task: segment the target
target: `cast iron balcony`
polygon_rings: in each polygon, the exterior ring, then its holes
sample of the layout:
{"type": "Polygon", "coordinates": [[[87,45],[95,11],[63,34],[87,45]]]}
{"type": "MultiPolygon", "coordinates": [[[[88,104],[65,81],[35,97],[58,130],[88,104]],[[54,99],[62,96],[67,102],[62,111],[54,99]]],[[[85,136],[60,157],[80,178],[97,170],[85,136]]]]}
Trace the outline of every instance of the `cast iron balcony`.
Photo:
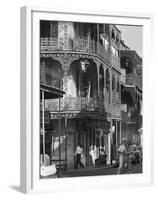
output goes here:
{"type": "MultiPolygon", "coordinates": [[[[60,111],[95,111],[104,112],[104,107],[103,100],[97,100],[93,98],[79,97],[63,97],[65,98],[61,98],[60,103],[60,111]]],[[[58,111],[59,111],[59,99],[52,99],[50,100],[46,100],[45,103],[45,109],[46,109],[53,112],[58,111]]]]}
{"type": "Polygon", "coordinates": [[[70,39],[66,42],[61,41],[57,38],[53,38],[52,37],[48,38],[41,38],[40,41],[40,52],[43,53],[53,53],[57,51],[66,51],[81,52],[93,54],[97,54],[108,62],[110,63],[110,53],[109,51],[105,49],[105,47],[101,45],[97,42],[88,38],[88,37],[73,39],[75,40],[70,39]]]}

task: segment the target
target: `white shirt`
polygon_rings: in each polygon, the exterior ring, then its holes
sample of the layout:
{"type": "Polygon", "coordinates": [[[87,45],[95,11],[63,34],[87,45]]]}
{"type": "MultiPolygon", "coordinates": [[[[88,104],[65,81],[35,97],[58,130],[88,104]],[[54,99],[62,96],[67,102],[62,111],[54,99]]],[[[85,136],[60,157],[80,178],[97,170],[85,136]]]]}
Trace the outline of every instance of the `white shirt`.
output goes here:
{"type": "Polygon", "coordinates": [[[76,153],[74,154],[82,154],[83,153],[83,149],[79,146],[77,146],[76,153]]]}
{"type": "Polygon", "coordinates": [[[122,164],[124,160],[125,160],[127,156],[126,155],[127,151],[126,153],[126,147],[123,143],[122,146],[121,144],[117,151],[120,153],[119,156],[119,160],[120,164],[122,164]]]}
{"type": "Polygon", "coordinates": [[[121,153],[125,152],[126,148],[124,144],[120,145],[117,151],[120,153],[121,153]]]}

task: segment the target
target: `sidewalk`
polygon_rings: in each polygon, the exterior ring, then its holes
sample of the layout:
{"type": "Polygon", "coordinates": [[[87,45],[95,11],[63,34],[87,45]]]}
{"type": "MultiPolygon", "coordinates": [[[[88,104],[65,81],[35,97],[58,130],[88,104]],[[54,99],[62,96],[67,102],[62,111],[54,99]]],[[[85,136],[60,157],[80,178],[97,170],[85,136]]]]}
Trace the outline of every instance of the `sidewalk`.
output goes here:
{"type": "MultiPolygon", "coordinates": [[[[110,164],[109,166],[103,167],[87,167],[83,169],[82,168],[76,169],[60,170],[60,172],[58,174],[47,177],[48,178],[57,178],[74,177],[91,176],[108,175],[117,175],[118,168],[113,168],[110,164]]],[[[126,174],[131,174],[142,173],[142,164],[137,164],[135,165],[130,165],[128,170],[126,174]]]]}
{"type": "MultiPolygon", "coordinates": [[[[110,165],[111,166],[101,167],[87,167],[83,169],[79,168],[80,169],[73,169],[62,171],[61,172],[60,178],[61,177],[73,177],[86,176],[90,176],[107,175],[117,175],[118,168],[114,168],[110,165]]],[[[127,170],[127,174],[142,173],[142,164],[137,164],[135,165],[131,165],[128,171],[127,170]]]]}
{"type": "Polygon", "coordinates": [[[109,171],[113,174],[116,174],[117,172],[117,168],[113,168],[110,164],[109,166],[103,167],[85,167],[83,170],[82,168],[76,169],[69,169],[65,171],[62,171],[61,173],[61,177],[71,177],[84,176],[88,176],[103,175],[108,175],[109,171]]]}

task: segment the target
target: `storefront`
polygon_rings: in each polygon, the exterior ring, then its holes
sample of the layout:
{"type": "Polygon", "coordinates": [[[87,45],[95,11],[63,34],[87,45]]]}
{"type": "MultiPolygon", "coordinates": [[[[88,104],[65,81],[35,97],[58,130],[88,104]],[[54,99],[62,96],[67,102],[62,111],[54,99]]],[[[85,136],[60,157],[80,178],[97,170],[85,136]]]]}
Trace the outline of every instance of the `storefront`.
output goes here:
{"type": "MultiPolygon", "coordinates": [[[[59,100],[59,108],[60,106],[60,99],[63,95],[64,93],[63,91],[51,86],[41,83],[40,86],[40,103],[41,101],[40,108],[40,159],[41,159],[40,161],[44,166],[52,164],[51,163],[51,159],[52,149],[51,144],[52,146],[52,127],[50,121],[49,111],[45,109],[45,100],[47,99],[51,99],[58,98],[59,100]]],[[[60,129],[60,117],[58,121],[59,131],[60,129]]],[[[59,113],[60,115],[60,110],[59,113]]],[[[60,130],[59,133],[60,135],[60,130]]]]}
{"type": "MultiPolygon", "coordinates": [[[[110,123],[106,120],[106,116],[101,116],[100,114],[92,113],[84,112],[86,113],[72,113],[74,112],[64,113],[65,112],[61,113],[61,125],[60,142],[60,146],[61,154],[60,152],[61,163],[66,165],[66,168],[74,168],[74,154],[79,143],[83,146],[84,154],[86,158],[86,166],[90,166],[90,154],[89,156],[90,147],[94,147],[92,148],[95,149],[96,155],[96,159],[99,155],[99,149],[104,149],[105,152],[108,156],[109,150],[107,149],[109,149],[108,145],[110,145],[108,140],[108,136],[110,125],[110,123]]],[[[53,128],[52,131],[53,135],[52,136],[52,160],[58,160],[59,156],[59,136],[58,131],[59,133],[58,120],[58,114],[56,113],[51,113],[51,119],[50,121],[53,128]]]]}

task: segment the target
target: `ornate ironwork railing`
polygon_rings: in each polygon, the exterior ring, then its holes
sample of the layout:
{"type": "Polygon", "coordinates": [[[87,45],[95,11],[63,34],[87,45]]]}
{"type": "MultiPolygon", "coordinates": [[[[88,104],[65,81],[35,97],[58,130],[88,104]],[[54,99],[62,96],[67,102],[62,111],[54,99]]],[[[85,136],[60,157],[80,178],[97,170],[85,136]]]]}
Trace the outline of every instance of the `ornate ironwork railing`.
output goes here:
{"type": "MultiPolygon", "coordinates": [[[[104,112],[105,109],[104,108],[103,100],[97,100],[93,98],[77,97],[63,97],[65,98],[61,98],[60,103],[60,110],[63,111],[85,111],[83,110],[92,111],[97,111],[104,112]]],[[[50,111],[59,111],[59,99],[51,99],[49,100],[45,100],[45,109],[49,110],[50,111]]]]}
{"type": "Polygon", "coordinates": [[[88,38],[89,37],[79,38],[79,37],[75,39],[74,40],[70,39],[65,43],[60,43],[62,42],[57,39],[59,38],[53,38],[49,37],[51,38],[41,38],[40,41],[40,52],[43,53],[52,53],[55,51],[62,51],[67,50],[80,52],[84,52],[93,54],[97,54],[98,55],[104,59],[108,62],[110,62],[110,53],[109,51],[105,49],[105,47],[101,45],[97,42],[88,38]]]}

